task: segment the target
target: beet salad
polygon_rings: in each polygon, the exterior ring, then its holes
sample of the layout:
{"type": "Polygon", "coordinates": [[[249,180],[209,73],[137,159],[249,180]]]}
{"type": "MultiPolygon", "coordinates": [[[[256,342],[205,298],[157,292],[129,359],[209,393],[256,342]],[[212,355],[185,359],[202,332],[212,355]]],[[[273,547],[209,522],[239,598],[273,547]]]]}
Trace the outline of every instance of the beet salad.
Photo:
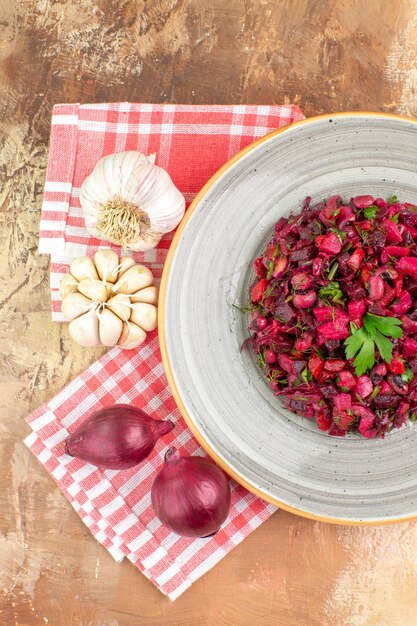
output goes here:
{"type": "Polygon", "coordinates": [[[314,205],[307,197],[300,213],[279,220],[262,256],[255,260],[256,279],[251,290],[252,320],[250,324],[251,344],[256,352],[259,364],[276,396],[281,397],[286,408],[302,417],[316,420],[318,428],[332,435],[343,436],[347,433],[357,433],[367,438],[384,437],[385,433],[417,418],[417,206],[399,200],[394,196],[387,200],[366,195],[354,197],[347,201],[336,195],[314,205]]]}

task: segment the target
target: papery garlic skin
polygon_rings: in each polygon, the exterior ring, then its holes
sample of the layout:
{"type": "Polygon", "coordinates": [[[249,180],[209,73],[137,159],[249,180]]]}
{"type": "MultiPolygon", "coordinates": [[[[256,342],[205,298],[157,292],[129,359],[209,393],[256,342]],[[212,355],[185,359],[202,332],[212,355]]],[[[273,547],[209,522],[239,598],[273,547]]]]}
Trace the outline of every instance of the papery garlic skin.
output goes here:
{"type": "Polygon", "coordinates": [[[98,162],[93,171],[82,184],[80,191],[80,202],[83,210],[86,227],[91,234],[100,239],[104,239],[128,249],[144,252],[155,247],[163,235],[173,230],[182,219],[185,209],[185,198],[175,186],[167,172],[153,163],[152,159],[137,151],[126,151],[105,156],[98,162]]]}

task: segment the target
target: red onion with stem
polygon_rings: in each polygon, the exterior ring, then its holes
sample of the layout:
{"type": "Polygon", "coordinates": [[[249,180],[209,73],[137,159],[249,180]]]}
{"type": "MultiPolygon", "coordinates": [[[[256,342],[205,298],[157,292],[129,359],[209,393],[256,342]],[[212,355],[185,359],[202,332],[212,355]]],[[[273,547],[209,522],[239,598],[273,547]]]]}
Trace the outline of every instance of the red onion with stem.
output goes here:
{"type": "Polygon", "coordinates": [[[175,427],[171,420],[164,421],[154,420],[140,409],[126,404],[117,404],[112,406],[96,411],[83,422],[65,441],[65,451],[70,455],[82,459],[100,467],[111,469],[125,469],[133,467],[145,459],[152,451],[158,439],[169,432],[175,427]]]}
{"type": "Polygon", "coordinates": [[[156,514],[160,520],[167,528],[180,535],[192,537],[207,537],[216,533],[227,517],[229,512],[231,497],[229,482],[224,472],[210,459],[197,456],[181,456],[176,448],[172,447],[166,453],[164,467],[154,481],[151,492],[152,504],[156,514]]]}

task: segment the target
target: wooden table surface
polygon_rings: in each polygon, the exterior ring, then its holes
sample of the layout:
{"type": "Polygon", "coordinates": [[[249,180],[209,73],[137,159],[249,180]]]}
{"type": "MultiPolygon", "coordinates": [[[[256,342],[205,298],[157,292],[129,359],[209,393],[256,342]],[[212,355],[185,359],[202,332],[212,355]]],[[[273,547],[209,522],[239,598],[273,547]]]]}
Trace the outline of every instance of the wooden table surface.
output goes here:
{"type": "Polygon", "coordinates": [[[0,626],[253,626],[417,626],[417,525],[412,522],[383,527],[353,528],[314,522],[279,511],[173,604],[128,562],[118,564],[93,538],[54,483],[21,441],[30,432],[23,418],[98,357],[101,350],[82,350],[69,340],[65,325],[51,323],[49,309],[48,258],[37,254],[38,232],[52,104],[59,102],[144,101],[187,103],[297,103],[307,115],[344,110],[366,110],[416,114],[417,0],[119,0],[0,0],[0,192],[1,222],[0,415],[0,626]]]}

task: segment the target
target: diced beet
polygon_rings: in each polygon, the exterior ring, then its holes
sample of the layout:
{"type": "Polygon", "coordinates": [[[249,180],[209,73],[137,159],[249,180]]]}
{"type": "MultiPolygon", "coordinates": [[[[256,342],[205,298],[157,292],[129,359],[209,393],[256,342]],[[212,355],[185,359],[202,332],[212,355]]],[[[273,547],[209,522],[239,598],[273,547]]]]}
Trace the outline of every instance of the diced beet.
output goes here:
{"type": "Polygon", "coordinates": [[[371,306],[369,306],[368,312],[379,316],[384,316],[386,315],[386,311],[384,307],[379,304],[381,303],[377,302],[370,302],[371,306]]]}
{"type": "Polygon", "coordinates": [[[349,317],[351,321],[356,320],[362,318],[366,311],[366,304],[362,299],[357,301],[352,301],[348,302],[348,309],[349,317]]]}
{"type": "Polygon", "coordinates": [[[290,252],[290,248],[288,247],[287,243],[283,237],[282,239],[280,234],[279,236],[279,240],[281,252],[286,256],[289,256],[290,252]]]}
{"type": "Polygon", "coordinates": [[[410,408],[410,404],[404,401],[402,401],[398,406],[396,412],[395,410],[394,419],[394,425],[398,428],[403,425],[407,421],[408,417],[408,413],[410,408]]]}
{"type": "Polygon", "coordinates": [[[354,207],[358,209],[363,209],[373,205],[374,201],[374,200],[373,196],[369,195],[358,195],[360,196],[352,197],[351,201],[354,207]]]}
{"type": "Polygon", "coordinates": [[[382,396],[392,394],[392,390],[388,383],[387,384],[386,380],[383,380],[380,385],[379,384],[380,390],[379,395],[382,396]]]}
{"type": "Polygon", "coordinates": [[[293,299],[293,305],[298,309],[304,309],[312,307],[317,300],[317,296],[315,291],[311,290],[303,294],[296,294],[293,299]]]}
{"type": "Polygon", "coordinates": [[[278,301],[275,311],[275,314],[278,319],[284,322],[290,322],[296,315],[294,310],[289,303],[285,302],[285,299],[278,301]]]}
{"type": "Polygon", "coordinates": [[[333,380],[335,378],[336,374],[335,372],[331,372],[326,370],[323,370],[318,379],[318,382],[321,388],[326,383],[333,380]]]}
{"type": "Polygon", "coordinates": [[[371,240],[373,245],[378,251],[382,250],[385,245],[386,241],[386,236],[385,232],[378,230],[377,230],[372,233],[372,237],[369,239],[371,240]]]}
{"type": "Polygon", "coordinates": [[[361,271],[360,275],[359,280],[362,285],[367,288],[369,279],[371,275],[371,273],[369,269],[367,268],[363,268],[361,271]]]}
{"type": "Polygon", "coordinates": [[[376,419],[376,415],[368,408],[364,406],[359,404],[355,404],[352,408],[355,415],[360,418],[359,427],[359,431],[363,437],[368,438],[374,438],[377,434],[377,429],[373,428],[376,419]]]}
{"type": "Polygon", "coordinates": [[[329,339],[325,341],[324,346],[326,349],[330,357],[340,349],[341,340],[329,339]]]}
{"type": "Polygon", "coordinates": [[[323,210],[319,212],[319,218],[323,225],[327,227],[331,227],[334,226],[334,219],[332,218],[329,219],[326,215],[326,214],[325,210],[323,210]]]}
{"type": "Polygon", "coordinates": [[[365,289],[358,284],[353,282],[347,282],[343,284],[343,288],[351,300],[358,301],[362,300],[366,297],[366,293],[365,289]]]}
{"type": "Polygon", "coordinates": [[[267,246],[264,257],[266,259],[269,261],[273,259],[273,258],[276,253],[277,245],[275,241],[271,240],[269,244],[267,246]]]}
{"type": "Polygon", "coordinates": [[[387,364],[387,370],[393,374],[404,374],[405,372],[405,366],[404,362],[402,358],[398,356],[393,356],[390,363],[387,364]]]}
{"type": "Polygon", "coordinates": [[[404,274],[417,274],[417,257],[412,257],[404,257],[400,258],[396,265],[396,269],[404,274]]]}
{"type": "Polygon", "coordinates": [[[295,374],[294,368],[293,361],[291,358],[284,354],[279,354],[278,353],[277,358],[278,363],[282,370],[286,372],[291,374],[295,374]]]}
{"type": "Polygon", "coordinates": [[[334,395],[337,395],[338,391],[334,385],[332,384],[328,384],[321,387],[321,392],[324,398],[328,399],[329,398],[333,398],[334,395]]]}
{"type": "Polygon", "coordinates": [[[347,262],[347,264],[351,269],[358,270],[360,267],[362,262],[365,257],[365,253],[363,249],[361,248],[357,248],[352,254],[347,262]]]}
{"type": "Polygon", "coordinates": [[[356,222],[357,229],[358,228],[362,231],[371,231],[373,228],[373,223],[369,220],[362,220],[364,221],[356,222]]]}
{"type": "Polygon", "coordinates": [[[377,409],[387,409],[392,407],[396,407],[400,402],[400,398],[398,395],[390,394],[383,395],[379,394],[374,398],[373,403],[377,409]]]}
{"type": "Polygon", "coordinates": [[[333,417],[334,423],[338,426],[341,431],[347,431],[352,424],[356,419],[353,413],[351,411],[345,412],[335,414],[333,412],[333,417]]]}
{"type": "Polygon", "coordinates": [[[370,300],[374,301],[378,301],[383,297],[385,284],[380,276],[370,276],[368,283],[368,296],[370,300]]]}
{"type": "Polygon", "coordinates": [[[402,350],[402,354],[403,358],[416,357],[417,353],[417,341],[409,337],[407,337],[403,340],[402,350]]]}
{"type": "Polygon", "coordinates": [[[395,289],[391,288],[389,285],[385,284],[384,293],[383,297],[379,300],[379,304],[383,307],[385,307],[389,305],[394,298],[396,294],[395,293],[395,289]]]}
{"type": "Polygon", "coordinates": [[[274,278],[278,278],[282,277],[285,273],[287,269],[288,265],[288,258],[284,256],[285,257],[278,257],[275,262],[275,265],[273,270],[272,275],[274,278]]]}
{"type": "Polygon", "coordinates": [[[412,302],[411,297],[408,291],[402,290],[399,295],[399,302],[390,306],[390,308],[395,316],[401,316],[408,312],[412,306],[412,302]]]}
{"type": "Polygon", "coordinates": [[[339,230],[343,230],[349,222],[355,221],[355,215],[350,206],[341,206],[340,211],[337,217],[336,223],[339,230]]]}
{"type": "Polygon", "coordinates": [[[251,291],[251,298],[253,303],[259,302],[262,298],[268,286],[268,282],[266,278],[263,278],[255,284],[251,291]]]}
{"type": "Polygon", "coordinates": [[[297,262],[311,260],[315,258],[317,253],[314,246],[307,246],[300,250],[295,251],[290,253],[289,258],[291,262],[297,262]]]}
{"type": "Polygon", "coordinates": [[[318,329],[319,334],[326,338],[333,339],[338,339],[340,340],[349,338],[349,331],[347,325],[340,324],[335,321],[330,321],[321,325],[318,329]]]}
{"type": "Polygon", "coordinates": [[[385,264],[390,260],[390,257],[394,257],[396,258],[400,257],[409,256],[411,252],[410,248],[406,246],[397,246],[391,245],[385,247],[381,254],[381,262],[385,264]]]}
{"type": "Polygon", "coordinates": [[[299,227],[300,241],[308,242],[307,243],[312,241],[312,237],[313,235],[312,230],[309,226],[307,227],[299,227]]]}
{"type": "Polygon", "coordinates": [[[278,233],[287,225],[288,221],[286,218],[282,217],[281,217],[276,224],[274,229],[276,233],[278,233]]]}
{"type": "Polygon", "coordinates": [[[407,227],[400,223],[397,224],[398,230],[401,236],[403,241],[405,236],[408,231],[407,227]]]}
{"type": "MultiPolygon", "coordinates": [[[[330,231],[318,245],[320,251],[328,255],[332,256],[337,255],[341,251],[342,245],[340,240],[338,236],[334,233],[330,231]]],[[[317,243],[317,237],[316,240],[317,243]]]]}
{"type": "Polygon", "coordinates": [[[324,369],[327,371],[334,372],[340,372],[344,369],[345,365],[345,361],[338,359],[329,359],[325,361],[324,369]]]}
{"type": "Polygon", "coordinates": [[[266,276],[267,272],[267,270],[263,262],[263,258],[261,257],[254,260],[254,267],[258,278],[262,278],[266,276]]]}
{"type": "Polygon", "coordinates": [[[413,320],[412,318],[407,315],[403,315],[401,318],[403,332],[407,334],[412,334],[417,333],[417,320],[413,320]]]}
{"type": "Polygon", "coordinates": [[[343,393],[339,393],[333,397],[334,407],[334,412],[339,413],[346,411],[351,408],[352,402],[350,394],[343,393]]]}
{"type": "Polygon", "coordinates": [[[346,370],[344,370],[339,373],[338,381],[337,382],[340,388],[351,390],[356,386],[356,380],[352,373],[346,370]]]}
{"type": "Polygon", "coordinates": [[[295,345],[295,349],[301,352],[303,352],[309,350],[312,344],[313,340],[313,336],[312,334],[308,332],[304,332],[296,341],[295,345]]]}
{"type": "Polygon", "coordinates": [[[374,204],[379,208],[387,208],[388,206],[387,202],[383,199],[382,198],[378,198],[374,201],[373,205],[374,204]]]}
{"type": "Polygon", "coordinates": [[[319,256],[314,259],[313,263],[312,272],[313,276],[317,276],[315,277],[321,276],[327,265],[326,260],[322,257],[319,256]]]}
{"type": "Polygon", "coordinates": [[[364,399],[371,395],[373,390],[373,385],[371,379],[367,375],[363,374],[358,378],[356,387],[355,391],[360,397],[364,399]]]}
{"type": "Polygon", "coordinates": [[[341,429],[333,422],[328,432],[330,436],[336,436],[343,437],[346,435],[346,431],[341,429]]]}
{"type": "Polygon", "coordinates": [[[382,222],[382,226],[386,233],[386,239],[388,243],[400,243],[402,240],[402,236],[399,229],[398,225],[394,222],[388,219],[384,219],[382,222]]]}
{"type": "Polygon", "coordinates": [[[401,275],[402,276],[399,275],[398,277],[394,279],[394,286],[395,296],[399,298],[403,289],[403,276],[401,275]]]}
{"type": "Polygon", "coordinates": [[[333,320],[334,316],[334,308],[330,306],[320,306],[322,307],[317,307],[313,309],[313,313],[315,317],[319,323],[333,320]]]}
{"type": "Polygon", "coordinates": [[[327,407],[322,407],[318,412],[316,417],[317,423],[318,428],[323,431],[328,431],[332,424],[332,418],[330,409],[327,407]]]}
{"type": "Polygon", "coordinates": [[[329,197],[326,202],[326,207],[334,211],[336,209],[342,204],[343,204],[343,198],[339,195],[335,194],[335,195],[329,197]]]}
{"type": "Polygon", "coordinates": [[[413,239],[415,240],[417,237],[417,228],[410,225],[408,225],[408,232],[412,238],[413,239]]]}
{"type": "Polygon", "coordinates": [[[314,379],[318,379],[324,367],[324,360],[319,357],[315,355],[311,356],[308,362],[308,368],[310,371],[314,379]]]}

